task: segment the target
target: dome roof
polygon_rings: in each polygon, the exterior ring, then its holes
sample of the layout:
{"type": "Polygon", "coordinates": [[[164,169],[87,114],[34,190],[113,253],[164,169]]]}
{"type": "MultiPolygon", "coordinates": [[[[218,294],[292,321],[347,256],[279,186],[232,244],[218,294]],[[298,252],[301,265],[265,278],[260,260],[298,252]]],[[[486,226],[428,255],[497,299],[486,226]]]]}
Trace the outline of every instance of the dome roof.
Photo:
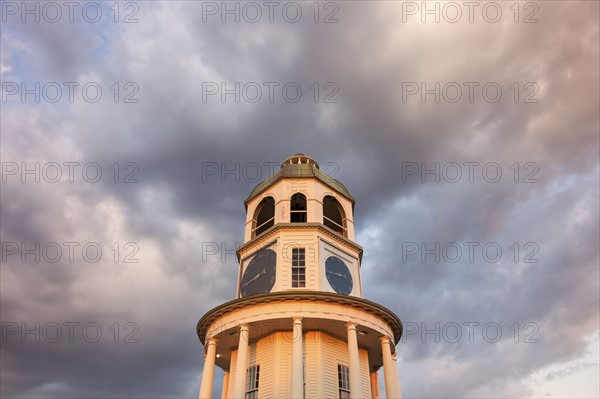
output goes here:
{"type": "Polygon", "coordinates": [[[284,178],[292,179],[297,178],[316,178],[324,184],[346,197],[354,203],[354,199],[350,194],[346,187],[340,182],[320,170],[318,163],[309,157],[299,153],[289,158],[282,162],[280,170],[272,176],[256,185],[245,202],[246,203],[278,181],[284,178]]]}

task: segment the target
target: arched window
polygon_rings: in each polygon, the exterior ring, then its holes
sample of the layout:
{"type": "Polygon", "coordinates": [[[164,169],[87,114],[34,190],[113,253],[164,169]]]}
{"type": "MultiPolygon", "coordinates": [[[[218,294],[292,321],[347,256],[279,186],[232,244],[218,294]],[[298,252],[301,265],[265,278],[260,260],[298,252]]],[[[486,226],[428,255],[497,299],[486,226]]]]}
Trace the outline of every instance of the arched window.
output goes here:
{"type": "Polygon", "coordinates": [[[255,212],[255,216],[253,220],[253,238],[261,234],[274,225],[275,205],[274,199],[271,197],[265,197],[259,204],[255,212]]]}
{"type": "Polygon", "coordinates": [[[301,223],[307,221],[307,207],[306,198],[302,193],[297,193],[292,195],[291,199],[290,208],[290,221],[293,223],[301,223]]]}
{"type": "Polygon", "coordinates": [[[323,224],[341,235],[346,236],[345,218],[343,209],[341,205],[334,196],[325,196],[323,200],[323,224]]]}

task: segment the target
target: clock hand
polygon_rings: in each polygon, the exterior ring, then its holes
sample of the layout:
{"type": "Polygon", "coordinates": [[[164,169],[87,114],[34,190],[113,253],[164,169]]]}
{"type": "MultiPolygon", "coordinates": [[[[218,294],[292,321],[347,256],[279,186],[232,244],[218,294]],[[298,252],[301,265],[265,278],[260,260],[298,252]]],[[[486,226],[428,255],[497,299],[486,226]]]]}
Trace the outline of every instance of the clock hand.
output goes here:
{"type": "Polygon", "coordinates": [[[342,274],[329,271],[328,273],[334,275],[341,277],[347,280],[347,277],[346,276],[342,274]]]}
{"type": "Polygon", "coordinates": [[[265,269],[250,280],[244,284],[243,283],[242,288],[246,287],[248,285],[259,278],[263,275],[267,273],[265,267],[265,269]]]}
{"type": "Polygon", "coordinates": [[[259,274],[254,277],[244,284],[243,283],[242,288],[246,287],[248,285],[257,279],[262,275],[262,274],[263,273],[259,274]]]}

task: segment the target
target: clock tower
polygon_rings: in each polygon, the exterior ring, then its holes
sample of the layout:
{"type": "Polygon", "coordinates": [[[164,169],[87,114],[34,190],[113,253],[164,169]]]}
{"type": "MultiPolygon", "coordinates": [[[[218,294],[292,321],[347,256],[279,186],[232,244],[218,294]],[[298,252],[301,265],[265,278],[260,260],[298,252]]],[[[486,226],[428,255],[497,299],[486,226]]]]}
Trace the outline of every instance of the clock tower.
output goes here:
{"type": "Polygon", "coordinates": [[[296,154],[283,162],[279,171],[255,187],[245,201],[246,213],[244,243],[236,252],[240,264],[235,298],[209,311],[197,323],[197,333],[206,350],[199,398],[211,398],[215,364],[224,371],[222,398],[378,398],[378,371],[382,366],[387,398],[399,398],[401,394],[395,359],[395,347],[402,335],[402,324],[399,318],[387,308],[363,298],[360,266],[363,248],[355,242],[353,209],[355,201],[344,185],[321,171],[316,161],[302,154],[296,154]]]}

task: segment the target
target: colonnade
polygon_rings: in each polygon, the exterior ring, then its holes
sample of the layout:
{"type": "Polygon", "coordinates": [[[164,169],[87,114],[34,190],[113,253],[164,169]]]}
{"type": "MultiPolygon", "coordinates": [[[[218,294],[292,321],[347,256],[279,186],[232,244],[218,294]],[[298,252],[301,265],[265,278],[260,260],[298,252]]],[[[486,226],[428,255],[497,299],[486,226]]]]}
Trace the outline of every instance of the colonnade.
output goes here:
{"type": "MultiPolygon", "coordinates": [[[[291,371],[291,399],[303,399],[303,363],[302,316],[294,316],[292,325],[293,335],[291,371]]],[[[245,397],[249,346],[249,324],[243,324],[239,326],[237,357],[234,380],[233,399],[241,399],[245,397]]],[[[356,324],[349,321],[346,325],[349,362],[350,395],[353,398],[361,398],[363,390],[362,381],[360,374],[360,363],[356,324]]],[[[396,355],[392,353],[393,344],[388,336],[380,336],[383,362],[385,389],[387,398],[401,398],[396,362],[396,355]]],[[[204,367],[201,382],[199,399],[212,399],[212,390],[216,357],[216,348],[219,338],[213,337],[207,341],[204,367]]],[[[378,398],[377,377],[377,371],[371,371],[371,394],[373,398],[378,398]]],[[[228,398],[229,377],[229,371],[225,371],[223,382],[222,398],[228,398]]]]}

